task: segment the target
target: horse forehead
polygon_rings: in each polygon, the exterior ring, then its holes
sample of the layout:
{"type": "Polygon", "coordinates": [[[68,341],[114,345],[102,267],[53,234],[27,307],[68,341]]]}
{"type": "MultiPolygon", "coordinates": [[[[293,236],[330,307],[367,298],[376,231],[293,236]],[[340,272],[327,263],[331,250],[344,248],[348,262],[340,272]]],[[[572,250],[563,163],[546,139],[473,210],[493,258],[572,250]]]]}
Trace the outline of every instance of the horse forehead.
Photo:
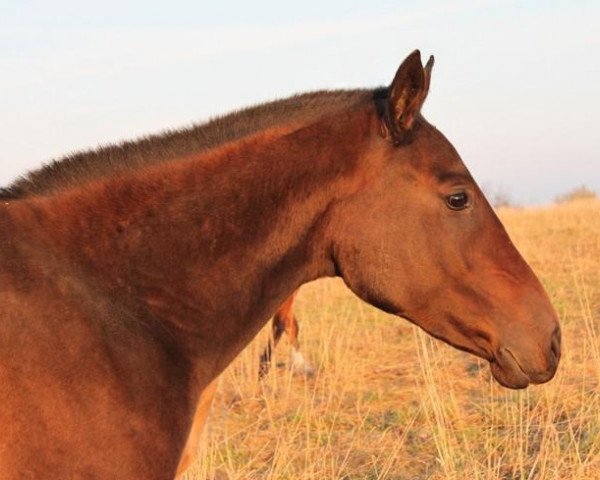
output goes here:
{"type": "Polygon", "coordinates": [[[467,170],[461,159],[453,150],[436,145],[417,145],[413,148],[409,147],[405,153],[404,157],[401,161],[405,168],[403,168],[403,176],[410,172],[419,177],[425,179],[429,178],[434,179],[441,179],[446,177],[449,172],[459,173],[467,176],[467,170]]]}
{"type": "Polygon", "coordinates": [[[448,139],[436,128],[425,121],[415,138],[413,155],[415,166],[421,170],[437,177],[450,170],[462,169],[466,169],[457,151],[448,139]]]}

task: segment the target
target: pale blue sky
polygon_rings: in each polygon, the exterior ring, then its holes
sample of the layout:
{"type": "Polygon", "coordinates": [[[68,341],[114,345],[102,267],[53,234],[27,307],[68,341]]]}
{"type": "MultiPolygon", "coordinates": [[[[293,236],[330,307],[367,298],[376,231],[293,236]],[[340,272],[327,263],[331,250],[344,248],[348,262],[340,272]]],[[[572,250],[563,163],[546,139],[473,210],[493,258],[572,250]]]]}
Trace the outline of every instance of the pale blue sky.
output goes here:
{"type": "Polygon", "coordinates": [[[7,184],[13,177],[67,152],[189,124],[238,107],[316,88],[376,86],[389,83],[400,61],[415,48],[436,56],[431,92],[423,113],[452,140],[478,181],[492,190],[505,190],[521,203],[542,203],[581,183],[600,191],[600,1],[513,1],[491,0],[419,2],[389,1],[312,1],[296,2],[264,1],[129,2],[109,0],[101,2],[2,0],[0,7],[0,184],[7,184]]]}

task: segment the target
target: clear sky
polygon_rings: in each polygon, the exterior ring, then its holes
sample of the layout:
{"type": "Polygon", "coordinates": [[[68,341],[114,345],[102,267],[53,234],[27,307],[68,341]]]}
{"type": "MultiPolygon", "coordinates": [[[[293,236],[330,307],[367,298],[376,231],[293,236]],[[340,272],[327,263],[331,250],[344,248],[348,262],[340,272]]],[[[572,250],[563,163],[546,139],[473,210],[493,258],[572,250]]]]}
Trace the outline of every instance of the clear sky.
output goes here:
{"type": "Polygon", "coordinates": [[[277,1],[147,1],[1,0],[0,9],[0,184],[6,184],[18,175],[64,153],[189,124],[238,107],[312,89],[388,85],[401,60],[415,48],[436,56],[432,87],[423,113],[451,139],[480,184],[493,191],[504,191],[521,203],[543,203],[583,182],[600,193],[600,1],[552,1],[452,0],[432,2],[374,0],[361,2],[349,0],[287,2],[277,1]]]}

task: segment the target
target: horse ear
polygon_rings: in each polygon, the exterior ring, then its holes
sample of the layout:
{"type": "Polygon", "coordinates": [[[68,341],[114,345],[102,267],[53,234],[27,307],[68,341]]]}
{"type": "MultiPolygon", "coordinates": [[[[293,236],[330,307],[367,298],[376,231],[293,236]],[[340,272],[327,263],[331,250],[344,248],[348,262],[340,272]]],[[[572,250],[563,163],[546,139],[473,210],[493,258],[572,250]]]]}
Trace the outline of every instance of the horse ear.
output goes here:
{"type": "Polygon", "coordinates": [[[427,94],[429,86],[432,66],[433,67],[434,60],[431,56],[425,68],[423,68],[419,50],[415,50],[403,61],[399,68],[389,89],[389,96],[388,100],[390,129],[398,142],[403,134],[411,129],[415,119],[421,108],[427,94]]]}
{"type": "Polygon", "coordinates": [[[424,68],[424,80],[425,78],[421,103],[421,108],[427,97],[430,85],[432,69],[434,65],[435,60],[433,55],[431,55],[428,60],[424,68]]]}

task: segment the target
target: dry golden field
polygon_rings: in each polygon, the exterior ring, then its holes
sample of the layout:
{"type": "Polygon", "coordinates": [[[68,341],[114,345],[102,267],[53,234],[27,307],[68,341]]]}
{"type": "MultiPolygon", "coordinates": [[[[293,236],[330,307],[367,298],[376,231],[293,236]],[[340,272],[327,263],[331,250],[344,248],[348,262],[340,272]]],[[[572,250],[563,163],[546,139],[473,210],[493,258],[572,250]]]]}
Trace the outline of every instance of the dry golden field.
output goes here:
{"type": "MultiPolygon", "coordinates": [[[[586,200],[542,208],[502,210],[500,214],[515,243],[543,281],[560,316],[563,329],[563,358],[557,375],[549,384],[520,391],[505,390],[493,381],[486,363],[434,340],[405,321],[382,313],[356,299],[339,280],[323,280],[303,287],[297,304],[302,348],[318,372],[309,379],[291,375],[285,366],[276,367],[264,382],[257,381],[258,357],[269,331],[265,329],[222,376],[197,462],[186,479],[300,479],[600,479],[600,200],[586,200]]],[[[289,349],[284,340],[275,354],[277,363],[288,363],[289,349]]]]}

